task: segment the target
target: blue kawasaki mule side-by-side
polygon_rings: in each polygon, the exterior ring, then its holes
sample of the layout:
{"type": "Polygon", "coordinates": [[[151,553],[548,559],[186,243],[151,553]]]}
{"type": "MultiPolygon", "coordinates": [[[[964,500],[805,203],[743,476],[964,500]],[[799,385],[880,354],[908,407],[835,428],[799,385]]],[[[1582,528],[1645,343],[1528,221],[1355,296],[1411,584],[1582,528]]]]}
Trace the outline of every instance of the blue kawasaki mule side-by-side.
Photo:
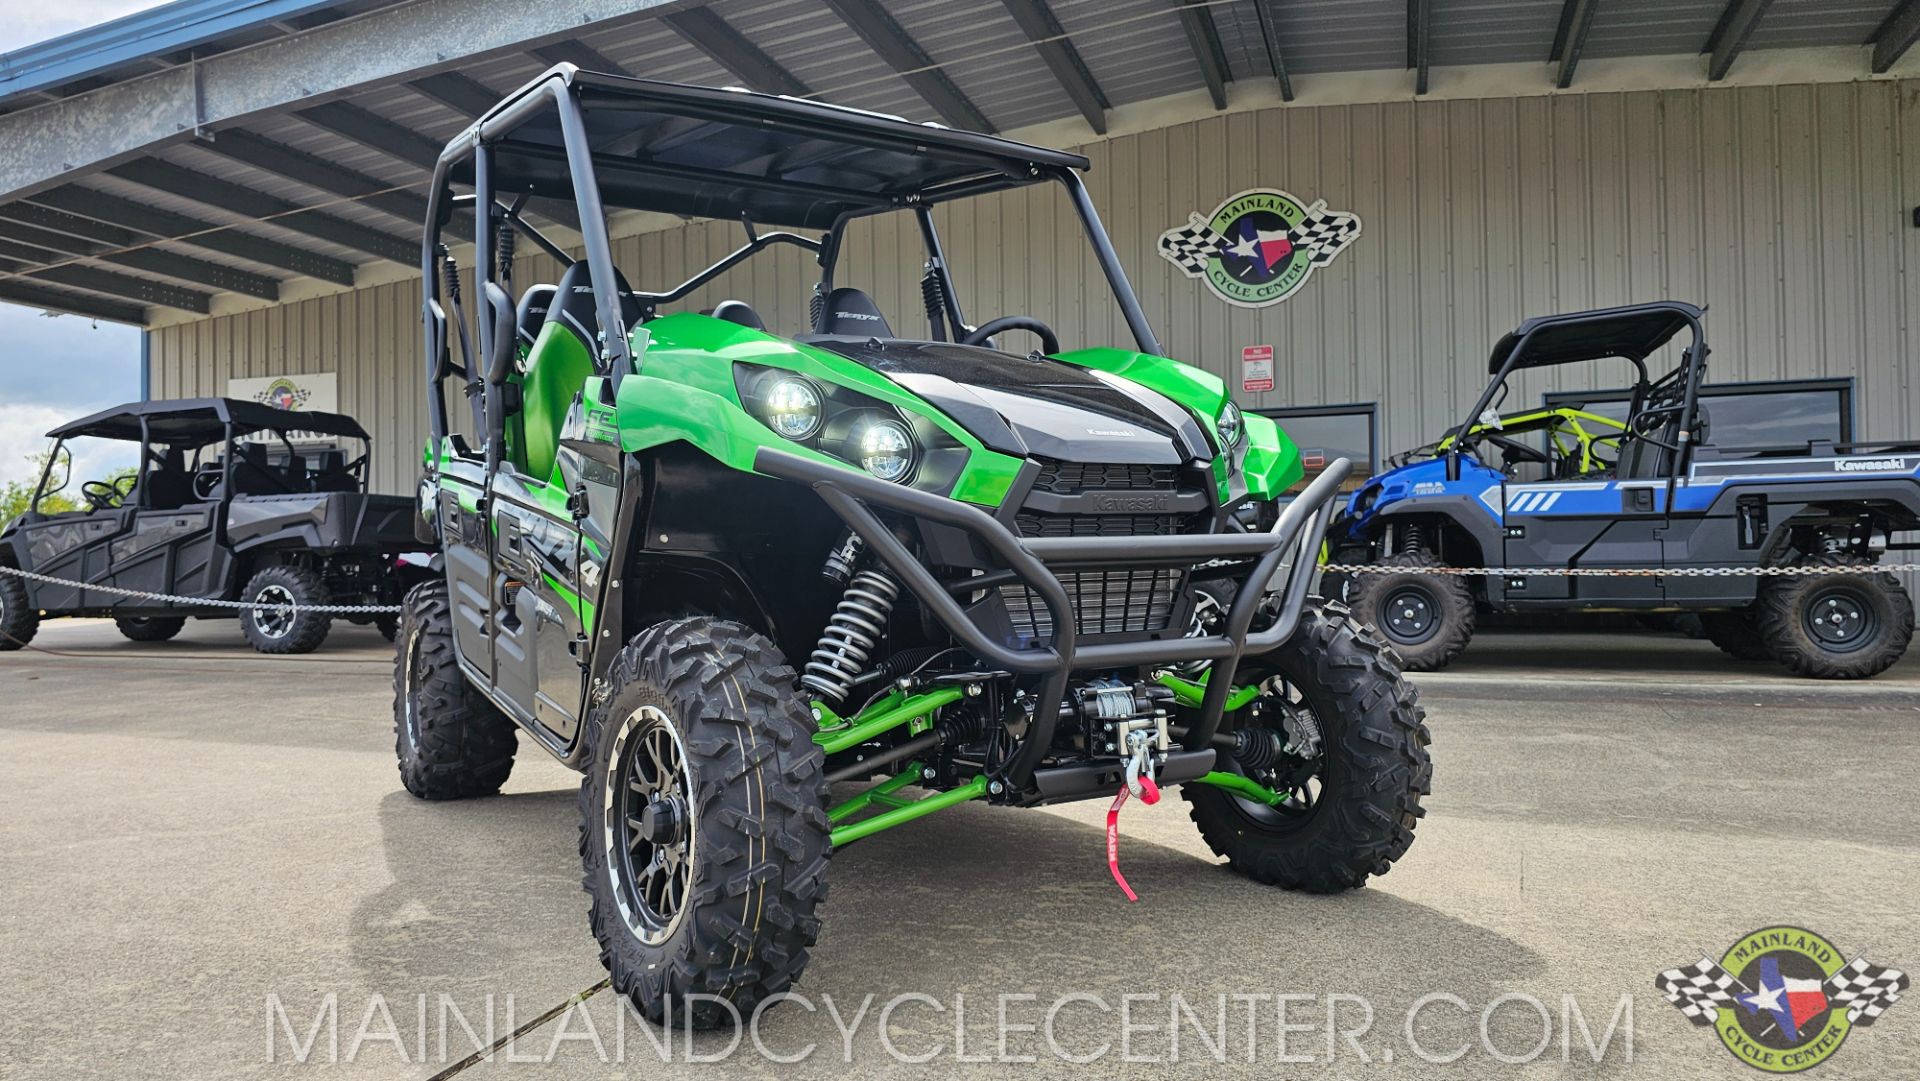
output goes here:
{"type": "Polygon", "coordinates": [[[1490,356],[1490,383],[1461,423],[1437,443],[1358,488],[1329,530],[1328,551],[1336,564],[1370,564],[1378,569],[1336,580],[1356,614],[1382,631],[1413,670],[1440,669],[1462,651],[1473,633],[1476,611],[1697,611],[1711,640],[1737,659],[1776,660],[1800,676],[1858,679],[1880,673],[1904,655],[1915,629],[1912,601],[1894,575],[1865,569],[1896,543],[1895,535],[1920,526],[1920,443],[1717,446],[1700,392],[1708,354],[1700,308],[1674,301],[1532,318],[1501,339],[1490,356]],[[1617,358],[1630,364],[1636,376],[1623,428],[1573,407],[1502,416],[1500,407],[1518,372],[1617,358]],[[1685,333],[1679,364],[1656,380],[1648,378],[1648,358],[1685,333]],[[1507,574],[1477,576],[1448,573],[1467,567],[1503,568],[1507,574]],[[1535,442],[1541,423],[1555,428],[1535,442]]]}

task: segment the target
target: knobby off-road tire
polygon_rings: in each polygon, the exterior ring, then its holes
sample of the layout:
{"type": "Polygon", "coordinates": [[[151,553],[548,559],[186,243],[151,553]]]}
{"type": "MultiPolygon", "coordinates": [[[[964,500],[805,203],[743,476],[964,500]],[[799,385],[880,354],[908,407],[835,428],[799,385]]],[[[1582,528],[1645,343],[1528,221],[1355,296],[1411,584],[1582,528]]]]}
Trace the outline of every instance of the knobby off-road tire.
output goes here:
{"type": "Polygon", "coordinates": [[[276,565],[257,571],[245,587],[241,599],[260,604],[292,604],[292,609],[260,608],[243,609],[239,618],[243,634],[256,651],[265,654],[303,654],[317,649],[328,636],[332,620],[331,615],[296,606],[328,604],[327,594],[323,583],[315,572],[293,565],[276,565]]]}
{"type": "Polygon", "coordinates": [[[186,619],[179,617],[123,617],[115,619],[115,624],[120,633],[129,640],[137,642],[158,642],[172,639],[185,627],[186,619]]]}
{"type": "Polygon", "coordinates": [[[1699,616],[1706,638],[1727,655],[1742,661],[1772,661],[1773,654],[1759,628],[1753,611],[1702,612],[1699,616]]]}
{"type": "Polygon", "coordinates": [[[413,796],[430,800],[466,799],[496,794],[511,773],[517,746],[516,725],[465,678],[455,656],[454,627],[446,582],[435,579],[416,586],[405,598],[397,642],[394,683],[396,752],[402,784],[413,796]]]}
{"type": "MultiPolygon", "coordinates": [[[[1915,616],[1912,601],[1897,579],[1886,572],[1811,575],[1770,578],[1762,582],[1755,610],[1759,629],[1774,658],[1795,674],[1811,678],[1854,679],[1870,677],[1887,669],[1904,655],[1914,634],[1915,616]]],[[[1815,556],[1802,562],[1810,566],[1849,566],[1861,564],[1863,557],[1841,554],[1815,556]]]]}
{"type": "Polygon", "coordinates": [[[1328,603],[1307,608],[1294,637],[1274,652],[1245,661],[1238,678],[1257,682],[1312,712],[1323,757],[1315,796],[1269,808],[1210,785],[1186,784],[1181,791],[1205,842],[1236,871],[1258,882],[1314,893],[1332,893],[1359,887],[1369,876],[1383,874],[1407,851],[1424,810],[1420,800],[1431,791],[1430,735],[1414,690],[1403,678],[1393,653],[1371,628],[1358,624],[1342,605],[1328,603]]]}
{"type": "MultiPolygon", "coordinates": [[[[1351,592],[1355,577],[1351,572],[1321,571],[1313,594],[1323,599],[1348,604],[1351,598],[1351,592]]],[[[1332,550],[1328,563],[1350,565],[1366,563],[1372,560],[1371,549],[1351,546],[1332,550]]]]}
{"type": "Polygon", "coordinates": [[[609,697],[589,715],[585,736],[593,749],[580,794],[580,850],[591,921],[612,986],[657,1024],[713,1029],[750,1017],[757,1003],[790,988],[801,975],[819,929],[816,907],[826,898],[829,839],[823,754],[812,741],[813,718],[796,689],[796,675],[769,640],[741,625],[705,616],[660,623],[637,636],[611,663],[609,697]]]}
{"type": "Polygon", "coordinates": [[[1463,651],[1473,634],[1476,616],[1475,601],[1463,577],[1417,573],[1421,568],[1442,568],[1448,565],[1428,553],[1393,554],[1379,561],[1380,572],[1355,574],[1347,591],[1349,609],[1362,622],[1374,627],[1399,655],[1405,670],[1434,671],[1445,667],[1463,651]]]}
{"type": "Polygon", "coordinates": [[[39,625],[39,612],[31,606],[25,583],[22,579],[9,574],[0,574],[0,652],[20,650],[26,647],[36,635],[39,625]]]}

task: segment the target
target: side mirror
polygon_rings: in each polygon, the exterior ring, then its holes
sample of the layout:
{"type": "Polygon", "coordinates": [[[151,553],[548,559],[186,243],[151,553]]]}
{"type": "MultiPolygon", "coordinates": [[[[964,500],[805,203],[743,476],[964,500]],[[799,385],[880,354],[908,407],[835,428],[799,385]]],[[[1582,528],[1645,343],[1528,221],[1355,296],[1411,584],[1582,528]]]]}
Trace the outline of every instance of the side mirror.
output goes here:
{"type": "Polygon", "coordinates": [[[60,492],[73,477],[73,452],[64,444],[60,444],[54,451],[54,458],[46,467],[46,488],[43,495],[51,495],[55,492],[60,492]]]}
{"type": "Polygon", "coordinates": [[[447,318],[444,310],[437,301],[428,300],[423,315],[427,353],[432,380],[436,382],[452,373],[452,364],[448,353],[447,318]]]}
{"type": "Polygon", "coordinates": [[[516,347],[515,332],[516,311],[512,299],[497,283],[487,281],[482,292],[491,323],[490,353],[487,359],[486,381],[491,385],[498,385],[505,382],[511,370],[516,347]]]}

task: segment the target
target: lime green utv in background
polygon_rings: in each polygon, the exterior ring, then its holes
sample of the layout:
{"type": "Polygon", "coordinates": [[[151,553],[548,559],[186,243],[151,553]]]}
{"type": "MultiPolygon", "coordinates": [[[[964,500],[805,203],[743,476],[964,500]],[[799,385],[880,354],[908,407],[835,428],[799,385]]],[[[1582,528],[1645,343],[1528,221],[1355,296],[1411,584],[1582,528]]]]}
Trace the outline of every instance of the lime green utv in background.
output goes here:
{"type": "Polygon", "coordinates": [[[581,771],[580,848],[593,928],[615,987],[651,1019],[726,1025],[798,979],[820,927],[830,856],[851,842],[972,800],[1010,809],[1179,787],[1204,840],[1237,870],[1259,881],[1315,892],[1343,891],[1386,869],[1408,849],[1431,776],[1422,715],[1392,653],[1337,606],[1308,601],[1314,558],[1346,462],[1337,462],[1289,503],[1275,500],[1302,476],[1298,452],[1272,422],[1240,413],[1215,375],[1163,357],[1081,181],[1082,156],[807,101],[590,74],[561,65],[507,99],[447,146],[436,174],[422,256],[432,437],[420,494],[421,527],[443,546],[443,574],[409,594],[397,645],[395,738],[405,787],[428,800],[498,792],[524,739],[581,771]],[[975,324],[964,313],[935,228],[935,205],[1045,183],[1069,200],[1134,340],[1128,348],[1061,342],[1040,318],[1012,313],[975,324]],[[614,208],[741,222],[744,246],[685,283],[634,290],[613,260],[605,221],[614,208]],[[853,221],[901,214],[924,238],[924,332],[908,335],[860,289],[841,243],[853,221]],[[686,311],[678,304],[729,269],[778,244],[802,247],[819,265],[807,327],[766,327],[749,297],[686,311]],[[570,203],[585,238],[577,261],[526,223],[521,210],[570,203]],[[550,285],[512,282],[514,238],[541,246],[567,269],[550,285]],[[448,251],[472,227],[476,286],[463,301],[448,251]],[[453,433],[448,400],[471,412],[473,437],[453,433]]]}

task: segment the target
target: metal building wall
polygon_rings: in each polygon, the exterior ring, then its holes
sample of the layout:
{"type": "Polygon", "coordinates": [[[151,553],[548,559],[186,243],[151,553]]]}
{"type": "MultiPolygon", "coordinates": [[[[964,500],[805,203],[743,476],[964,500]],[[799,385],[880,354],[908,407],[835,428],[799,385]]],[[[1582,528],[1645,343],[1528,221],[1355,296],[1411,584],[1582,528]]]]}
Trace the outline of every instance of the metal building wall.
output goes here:
{"type": "MultiPolygon", "coordinates": [[[[1590,94],[1275,109],[1222,115],[1093,144],[1088,182],[1150,316],[1170,354],[1201,363],[1235,383],[1241,346],[1275,345],[1277,389],[1240,398],[1246,406],[1380,401],[1388,450],[1425,442],[1457,419],[1483,384],[1489,345],[1526,315],[1671,297],[1709,304],[1713,380],[1853,375],[1863,438],[1912,437],[1920,391],[1910,376],[1920,284],[1905,273],[1920,251],[1911,209],[1920,204],[1920,134],[1920,82],[1590,94]],[[1157,234],[1247,187],[1271,186],[1363,216],[1365,234],[1286,303],[1255,311],[1228,306],[1155,254],[1157,234]]],[[[408,491],[425,425],[418,367],[417,286],[406,282],[153,332],[153,392],[164,397],[221,392],[226,376],[336,370],[342,405],[380,436],[375,479],[384,490],[408,491]]],[[[1060,191],[1048,186],[942,210],[941,225],[970,319],[1030,313],[1052,323],[1066,343],[1126,343],[1125,330],[1060,191]]],[[[919,333],[919,238],[909,219],[897,215],[865,225],[851,237],[838,280],[868,288],[902,333],[919,333]]],[[[711,222],[624,238],[615,247],[622,268],[643,289],[672,283],[740,243],[739,227],[711,222]]],[[[751,300],[779,333],[802,329],[810,279],[803,252],[784,250],[740,268],[689,301],[702,308],[730,295],[751,300]]],[[[544,257],[519,268],[522,284],[558,276],[544,257]]],[[[1512,404],[1536,401],[1544,383],[1521,388],[1512,404]]]]}

